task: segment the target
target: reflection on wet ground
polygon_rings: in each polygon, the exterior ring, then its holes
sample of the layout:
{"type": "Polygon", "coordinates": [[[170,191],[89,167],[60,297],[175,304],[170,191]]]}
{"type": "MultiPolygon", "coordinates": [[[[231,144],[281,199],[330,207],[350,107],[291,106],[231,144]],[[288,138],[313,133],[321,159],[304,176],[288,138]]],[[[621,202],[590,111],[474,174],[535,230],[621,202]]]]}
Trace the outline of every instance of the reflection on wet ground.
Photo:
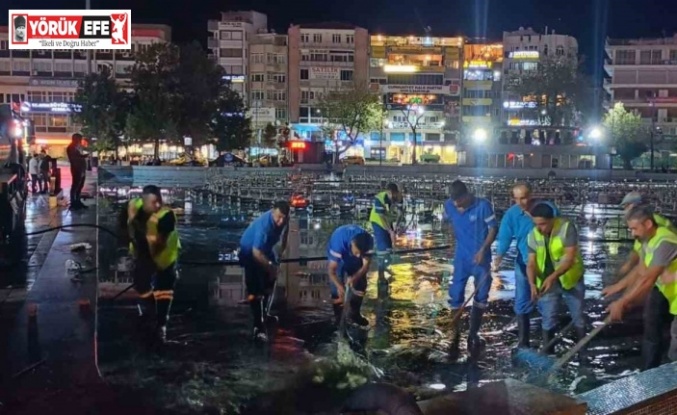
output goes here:
{"type": "MultiPolygon", "coordinates": [[[[404,387],[423,398],[509,377],[527,379],[530,369],[514,367],[511,352],[517,341],[512,308],[514,274],[505,260],[505,268],[494,276],[489,307],[481,333],[487,345],[478,356],[462,356],[457,362],[448,359],[450,313],[447,307],[447,287],[452,273],[449,251],[433,251],[394,258],[389,286],[378,285],[376,272],[372,272],[363,312],[372,325],[370,330],[349,329],[354,353],[340,353],[343,365],[336,365],[337,354],[323,263],[288,264],[276,307],[281,322],[271,328],[273,342],[265,347],[251,343],[248,308],[238,304],[243,291],[239,268],[213,265],[235,248],[244,224],[259,212],[256,207],[211,203],[192,192],[176,191],[169,194],[168,201],[179,210],[180,229],[184,250],[182,257],[205,265],[183,265],[168,336],[171,341],[162,351],[149,349],[136,322],[133,302],[122,300],[112,302],[104,298],[127,284],[110,289],[114,272],[100,273],[104,293],[99,310],[99,361],[104,377],[112,383],[132,385],[146,391],[166,407],[188,412],[217,408],[249,408],[250,413],[265,413],[265,408],[295,405],[290,413],[313,413],[337,407],[345,391],[365,378],[378,378],[404,387]]],[[[626,237],[617,221],[621,212],[597,207],[578,208],[563,209],[565,215],[580,219],[581,249],[586,265],[586,304],[589,323],[602,320],[603,305],[597,297],[629,250],[629,243],[611,242],[626,237]]],[[[623,325],[610,327],[591,343],[589,361],[575,361],[563,370],[557,388],[570,394],[580,393],[639,368],[640,317],[636,314],[628,316],[623,325]]],[[[323,255],[330,232],[341,223],[363,223],[352,216],[334,215],[311,216],[298,212],[292,224],[289,257],[323,255]]],[[[449,243],[437,218],[409,220],[412,225],[398,243],[398,248],[439,246],[449,243]]],[[[116,210],[125,203],[126,191],[113,189],[99,207],[100,225],[116,228],[116,210]]],[[[107,270],[116,260],[114,241],[101,233],[100,269],[107,270]]],[[[532,315],[532,338],[540,342],[540,317],[532,315]]],[[[559,355],[574,342],[569,336],[558,347],[559,355]]],[[[119,282],[126,282],[124,276],[117,276],[119,282]]],[[[474,290],[469,283],[467,296],[474,290]]],[[[562,327],[567,323],[563,312],[562,327]]]]}

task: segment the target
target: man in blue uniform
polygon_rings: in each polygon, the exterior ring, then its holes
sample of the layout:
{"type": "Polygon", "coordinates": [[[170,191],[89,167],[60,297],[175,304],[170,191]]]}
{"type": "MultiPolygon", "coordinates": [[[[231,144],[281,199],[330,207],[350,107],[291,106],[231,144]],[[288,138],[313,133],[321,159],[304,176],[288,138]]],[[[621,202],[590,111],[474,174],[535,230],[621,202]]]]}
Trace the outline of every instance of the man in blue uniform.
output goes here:
{"type": "Polygon", "coordinates": [[[287,245],[288,231],[288,222],[290,210],[289,202],[284,201],[276,203],[273,208],[262,215],[252,222],[241,237],[239,258],[245,272],[245,280],[248,297],[254,321],[254,339],[264,342],[268,340],[265,331],[264,318],[268,311],[264,309],[272,292],[278,271],[278,260],[273,251],[274,246],[281,241],[280,256],[284,253],[287,245]]]}
{"type": "Polygon", "coordinates": [[[554,210],[555,216],[559,216],[558,210],[549,202],[536,201],[532,199],[531,188],[528,183],[520,183],[513,186],[512,193],[515,204],[507,210],[501,221],[497,239],[498,245],[493,269],[498,270],[504,256],[510,247],[512,240],[516,240],[518,255],[516,256],[514,269],[515,275],[515,295],[514,310],[517,316],[518,330],[518,348],[529,348],[530,321],[529,316],[535,305],[531,298],[531,291],[526,272],[529,254],[528,243],[528,238],[534,226],[532,218],[529,213],[529,209],[537,203],[548,203],[554,210]]]}
{"type": "Polygon", "coordinates": [[[374,242],[373,237],[362,227],[355,225],[344,225],[335,229],[330,238],[327,251],[328,259],[328,271],[335,318],[338,323],[343,312],[345,293],[346,288],[349,288],[348,304],[351,320],[360,326],[368,326],[368,321],[360,312],[363,299],[367,286],[367,274],[371,261],[369,254],[373,252],[374,242]]]}
{"type": "MultiPolygon", "coordinates": [[[[491,254],[490,247],[496,237],[497,229],[497,224],[493,209],[489,201],[485,199],[476,197],[470,193],[464,183],[458,180],[451,183],[450,198],[444,205],[445,217],[452,227],[455,239],[454,273],[452,282],[449,288],[450,303],[452,310],[458,310],[463,304],[465,300],[465,291],[468,278],[472,275],[478,289],[474,299],[470,319],[470,324],[468,340],[468,349],[473,350],[479,343],[478,333],[484,311],[487,307],[488,295],[491,284],[491,254]]],[[[453,332],[451,348],[452,353],[457,352],[460,338],[460,319],[457,319],[453,332]]]]}

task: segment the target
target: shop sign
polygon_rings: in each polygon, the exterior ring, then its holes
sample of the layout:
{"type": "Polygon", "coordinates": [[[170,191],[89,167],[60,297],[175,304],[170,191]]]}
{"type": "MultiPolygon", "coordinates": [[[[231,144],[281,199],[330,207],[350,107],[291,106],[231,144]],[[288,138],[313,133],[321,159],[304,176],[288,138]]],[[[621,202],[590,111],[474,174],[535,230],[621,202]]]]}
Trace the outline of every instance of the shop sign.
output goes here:
{"type": "Polygon", "coordinates": [[[503,103],[503,107],[506,109],[510,110],[529,109],[535,109],[537,106],[536,102],[532,102],[512,101],[507,101],[503,103]]]}
{"type": "Polygon", "coordinates": [[[540,55],[539,56],[539,51],[515,51],[509,53],[509,57],[512,59],[538,59],[540,55]]]}
{"type": "Polygon", "coordinates": [[[247,115],[253,123],[259,124],[264,123],[275,123],[275,108],[267,107],[251,107],[248,111],[247,115]]]}
{"type": "Polygon", "coordinates": [[[51,87],[77,88],[79,84],[77,79],[56,79],[36,78],[32,78],[28,81],[30,86],[51,87]]]}
{"type": "Polygon", "coordinates": [[[51,102],[47,103],[41,102],[40,103],[22,102],[21,105],[21,112],[48,113],[62,113],[81,112],[81,106],[76,104],[60,102],[51,102]]]}
{"type": "Polygon", "coordinates": [[[389,93],[416,94],[434,94],[457,95],[459,91],[458,85],[450,85],[446,86],[442,85],[386,85],[384,88],[384,92],[389,93]]]}
{"type": "Polygon", "coordinates": [[[338,68],[326,67],[311,67],[309,73],[309,78],[315,80],[340,80],[340,71],[338,68]]]}

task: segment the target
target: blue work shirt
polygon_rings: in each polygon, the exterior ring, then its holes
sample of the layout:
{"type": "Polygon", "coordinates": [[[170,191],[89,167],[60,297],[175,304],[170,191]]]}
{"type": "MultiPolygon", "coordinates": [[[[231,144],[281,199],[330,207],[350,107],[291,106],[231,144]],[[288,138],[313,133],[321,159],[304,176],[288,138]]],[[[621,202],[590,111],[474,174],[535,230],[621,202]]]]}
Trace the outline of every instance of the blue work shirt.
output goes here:
{"type": "MultiPolygon", "coordinates": [[[[497,251],[497,256],[504,256],[510,248],[513,238],[516,240],[517,246],[520,256],[519,260],[523,264],[527,264],[529,251],[528,246],[528,237],[534,226],[533,219],[527,212],[523,211],[519,205],[515,204],[506,211],[501,221],[497,239],[498,244],[497,251]]],[[[552,202],[546,201],[539,201],[535,203],[545,203],[551,206],[555,212],[555,217],[560,215],[558,208],[552,202]]]]}
{"type": "MultiPolygon", "coordinates": [[[[329,261],[339,262],[343,262],[347,263],[359,258],[352,255],[351,243],[355,236],[364,233],[369,234],[365,229],[357,225],[344,225],[335,229],[329,240],[327,251],[327,256],[329,261]]],[[[368,251],[373,251],[373,238],[370,234],[370,239],[371,242],[368,251]]]]}
{"type": "MultiPolygon", "coordinates": [[[[491,205],[489,201],[483,198],[474,198],[472,204],[462,212],[458,210],[451,199],[447,200],[444,205],[445,217],[452,225],[456,242],[455,257],[459,260],[472,260],[484,243],[488,235],[490,228],[497,228],[497,223],[496,218],[491,205]]],[[[490,261],[491,257],[491,252],[488,248],[485,253],[485,261],[490,261]]]]}
{"type": "Polygon", "coordinates": [[[272,211],[271,209],[257,218],[247,227],[240,240],[240,250],[239,257],[241,262],[244,263],[251,261],[253,258],[253,250],[257,249],[261,251],[272,261],[276,260],[274,255],[273,248],[280,240],[286,225],[278,227],[273,220],[272,211]]]}

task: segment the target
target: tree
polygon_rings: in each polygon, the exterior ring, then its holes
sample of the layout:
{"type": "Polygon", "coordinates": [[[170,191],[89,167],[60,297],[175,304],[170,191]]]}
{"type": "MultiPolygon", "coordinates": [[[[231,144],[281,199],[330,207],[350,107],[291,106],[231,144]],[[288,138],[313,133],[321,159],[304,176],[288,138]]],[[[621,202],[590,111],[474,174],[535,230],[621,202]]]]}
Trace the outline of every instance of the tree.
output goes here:
{"type": "Polygon", "coordinates": [[[419,125],[420,121],[424,115],[424,109],[422,106],[414,105],[409,105],[404,109],[402,111],[405,119],[412,131],[413,136],[412,157],[412,164],[417,164],[417,132],[419,125]]]}
{"type": "Polygon", "coordinates": [[[179,47],[179,60],[176,73],[176,79],[178,83],[172,110],[177,124],[177,129],[180,137],[188,136],[192,138],[193,146],[199,146],[209,141],[212,136],[211,120],[219,115],[218,110],[221,100],[227,87],[226,82],[223,78],[224,70],[209,58],[197,42],[179,47]]]}
{"type": "Polygon", "coordinates": [[[377,94],[370,91],[367,84],[356,84],[348,88],[331,91],[322,98],[319,107],[321,112],[328,122],[326,129],[333,131],[337,130],[343,132],[348,142],[344,149],[339,151],[338,140],[336,146],[335,161],[338,161],[339,156],[356,143],[359,135],[380,129],[383,118],[383,107],[377,94]]]}
{"type": "Polygon", "coordinates": [[[268,147],[275,147],[277,144],[277,129],[272,123],[268,123],[263,131],[263,138],[264,144],[268,147]]]}
{"type": "Polygon", "coordinates": [[[126,117],[129,110],[129,101],[126,93],[119,88],[108,67],[104,66],[100,72],[89,75],[81,82],[75,96],[73,109],[78,108],[73,114],[76,122],[82,125],[83,134],[93,143],[96,151],[107,151],[114,150],[117,158],[117,152],[120,142],[120,136],[124,130],[126,117]]]}
{"type": "Polygon", "coordinates": [[[167,43],[155,43],[137,55],[137,59],[131,70],[131,85],[134,92],[133,109],[128,124],[132,134],[137,140],[154,142],[154,157],[159,159],[159,144],[161,139],[177,141],[179,137],[179,126],[175,119],[179,79],[178,73],[179,59],[179,49],[174,45],[167,43]]]}
{"type": "Polygon", "coordinates": [[[216,148],[220,152],[238,149],[243,149],[250,145],[252,134],[250,119],[245,114],[246,109],[241,97],[237,92],[226,87],[221,93],[216,112],[210,123],[212,134],[215,139],[216,148]]]}
{"type": "Polygon", "coordinates": [[[508,90],[523,98],[536,103],[536,107],[531,110],[538,119],[542,125],[559,126],[573,126],[576,114],[575,102],[577,93],[580,89],[579,82],[578,69],[575,63],[571,58],[564,56],[546,56],[538,64],[537,69],[526,71],[520,74],[515,74],[507,79],[508,90]]]}
{"type": "Polygon", "coordinates": [[[632,169],[631,162],[648,150],[646,143],[647,134],[648,132],[646,127],[642,122],[640,114],[627,111],[622,103],[618,102],[614,106],[605,116],[603,122],[606,130],[616,149],[617,154],[623,161],[624,169],[632,169]]]}

